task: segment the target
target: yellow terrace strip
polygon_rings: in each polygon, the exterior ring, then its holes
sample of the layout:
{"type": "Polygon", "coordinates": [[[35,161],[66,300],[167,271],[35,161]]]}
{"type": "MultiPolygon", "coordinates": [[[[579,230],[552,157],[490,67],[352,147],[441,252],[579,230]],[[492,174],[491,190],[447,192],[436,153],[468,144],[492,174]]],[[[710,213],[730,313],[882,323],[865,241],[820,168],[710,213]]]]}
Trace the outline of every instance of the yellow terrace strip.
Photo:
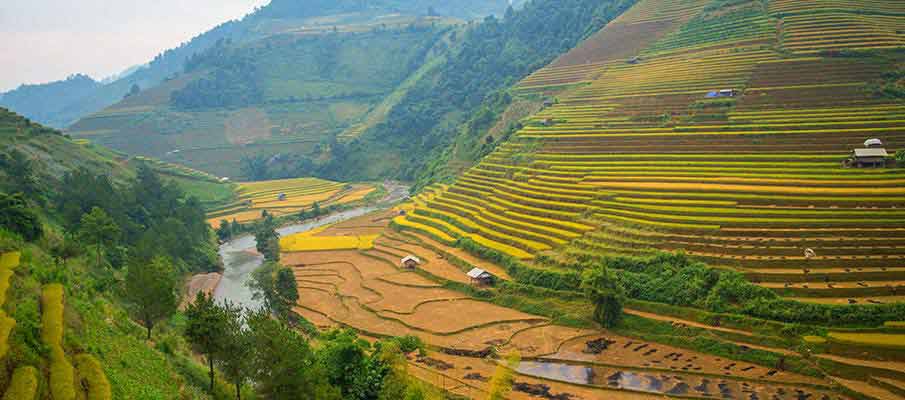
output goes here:
{"type": "Polygon", "coordinates": [[[17,251],[18,252],[13,252],[3,253],[0,257],[0,269],[12,269],[18,266],[20,262],[21,253],[17,251]]]}
{"type": "Polygon", "coordinates": [[[287,252],[319,251],[338,250],[353,250],[355,249],[364,250],[373,248],[374,241],[379,235],[341,236],[311,236],[304,233],[300,234],[290,235],[280,239],[280,247],[282,251],[287,252]]]}
{"type": "Polygon", "coordinates": [[[877,347],[885,347],[890,348],[905,349],[905,334],[864,333],[853,333],[831,332],[827,335],[833,340],[840,342],[877,347]]]}

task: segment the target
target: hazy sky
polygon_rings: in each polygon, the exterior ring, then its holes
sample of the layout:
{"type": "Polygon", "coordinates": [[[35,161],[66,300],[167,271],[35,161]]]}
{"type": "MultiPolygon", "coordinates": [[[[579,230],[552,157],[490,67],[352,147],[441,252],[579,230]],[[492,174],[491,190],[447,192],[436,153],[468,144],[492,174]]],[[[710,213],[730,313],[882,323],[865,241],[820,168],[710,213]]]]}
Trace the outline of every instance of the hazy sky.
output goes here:
{"type": "Polygon", "coordinates": [[[171,48],[225,21],[242,17],[256,6],[267,4],[268,0],[0,0],[0,92],[12,89],[23,83],[40,83],[64,79],[73,73],[85,73],[97,79],[102,79],[134,65],[145,63],[164,50],[171,48]]]}

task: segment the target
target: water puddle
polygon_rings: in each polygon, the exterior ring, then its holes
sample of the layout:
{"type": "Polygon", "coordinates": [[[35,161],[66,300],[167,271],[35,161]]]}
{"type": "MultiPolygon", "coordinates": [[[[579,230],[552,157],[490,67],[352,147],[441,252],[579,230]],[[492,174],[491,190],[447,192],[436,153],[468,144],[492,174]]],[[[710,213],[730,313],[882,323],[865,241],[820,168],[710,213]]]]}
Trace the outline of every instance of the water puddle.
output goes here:
{"type": "Polygon", "coordinates": [[[754,400],[764,399],[777,400],[827,400],[840,398],[821,391],[809,388],[799,388],[778,383],[749,382],[690,374],[650,371],[636,371],[624,369],[546,361],[522,361],[516,370],[524,375],[578,384],[602,387],[613,389],[687,397],[725,399],[754,400]]]}

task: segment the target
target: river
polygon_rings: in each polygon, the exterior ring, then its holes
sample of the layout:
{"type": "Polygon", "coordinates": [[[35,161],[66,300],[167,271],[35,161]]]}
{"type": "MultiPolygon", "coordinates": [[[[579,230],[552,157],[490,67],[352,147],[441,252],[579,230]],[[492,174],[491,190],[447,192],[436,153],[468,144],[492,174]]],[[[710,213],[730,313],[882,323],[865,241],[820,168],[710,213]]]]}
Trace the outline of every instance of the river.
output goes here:
{"type": "MultiPolygon", "coordinates": [[[[214,297],[218,302],[227,301],[245,308],[256,309],[262,307],[262,303],[253,299],[252,291],[247,286],[253,272],[262,265],[264,257],[256,252],[256,242],[253,235],[246,235],[222,244],[219,249],[219,254],[224,266],[223,276],[214,292],[214,297]]],[[[359,207],[331,214],[316,220],[310,220],[300,223],[288,225],[276,230],[282,236],[308,231],[315,228],[340,222],[367,214],[390,206],[402,200],[408,196],[408,187],[400,184],[387,182],[384,186],[388,193],[377,205],[359,207]]]]}

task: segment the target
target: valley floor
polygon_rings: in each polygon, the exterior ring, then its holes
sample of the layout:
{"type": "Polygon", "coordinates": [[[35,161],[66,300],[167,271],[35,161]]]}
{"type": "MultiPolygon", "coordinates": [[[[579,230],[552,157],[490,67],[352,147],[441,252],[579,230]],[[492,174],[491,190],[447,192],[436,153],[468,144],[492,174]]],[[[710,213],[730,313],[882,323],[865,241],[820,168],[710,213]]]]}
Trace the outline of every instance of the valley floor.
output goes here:
{"type": "MultiPolygon", "coordinates": [[[[294,269],[300,297],[296,311],[320,328],[350,327],[370,337],[414,335],[420,337],[430,348],[425,357],[410,356],[410,371],[416,376],[450,392],[472,398],[484,398],[498,361],[489,355],[517,353],[521,358],[511,399],[644,399],[661,397],[772,399],[850,399],[833,380],[784,371],[777,367],[755,364],[637,338],[631,333],[554,325],[549,318],[498,305],[474,296],[466,272],[459,260],[508,278],[502,268],[417,234],[396,232],[387,226],[397,211],[381,211],[335,225],[313,236],[379,235],[371,249],[297,252],[283,253],[282,263],[294,269]],[[422,263],[415,271],[401,268],[400,260],[408,255],[416,255],[422,263]]],[[[635,310],[626,310],[633,317],[673,324],[676,330],[689,329],[740,336],[754,335],[745,331],[718,327],[635,310]]],[[[774,352],[782,357],[797,358],[798,354],[791,350],[735,343],[739,353],[758,351],[774,352]]]]}

